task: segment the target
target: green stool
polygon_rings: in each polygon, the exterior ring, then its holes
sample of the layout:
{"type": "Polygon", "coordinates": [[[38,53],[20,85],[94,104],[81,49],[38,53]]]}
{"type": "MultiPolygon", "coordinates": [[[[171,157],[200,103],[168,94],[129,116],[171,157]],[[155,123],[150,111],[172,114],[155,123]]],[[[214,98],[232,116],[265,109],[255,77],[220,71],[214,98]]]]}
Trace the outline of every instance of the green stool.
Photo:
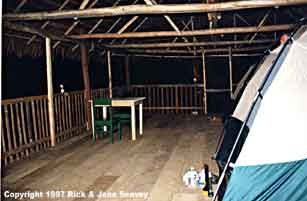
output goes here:
{"type": "Polygon", "coordinates": [[[122,138],[122,136],[121,121],[119,117],[115,117],[112,112],[112,107],[111,103],[112,103],[111,99],[102,98],[98,99],[93,100],[93,112],[94,117],[93,122],[94,120],[93,138],[93,142],[96,142],[97,132],[101,138],[103,138],[105,133],[109,133],[110,137],[110,142],[114,144],[114,140],[113,133],[114,133],[118,131],[118,138],[120,142],[122,138]],[[99,109],[100,110],[102,111],[105,106],[107,114],[107,115],[105,119],[98,114],[99,109]],[[104,130],[105,126],[107,130],[107,131],[104,130]]]}

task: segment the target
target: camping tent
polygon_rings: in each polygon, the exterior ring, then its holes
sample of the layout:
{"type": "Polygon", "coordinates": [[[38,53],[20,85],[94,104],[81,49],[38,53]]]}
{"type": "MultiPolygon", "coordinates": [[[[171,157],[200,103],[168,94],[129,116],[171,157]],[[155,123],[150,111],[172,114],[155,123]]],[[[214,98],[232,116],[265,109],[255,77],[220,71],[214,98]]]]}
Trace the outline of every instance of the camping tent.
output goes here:
{"type": "MultiPolygon", "coordinates": [[[[233,170],[223,199],[224,201],[237,200],[277,200],[281,201],[302,200],[307,200],[307,30],[307,26],[302,26],[285,44],[275,50],[265,58],[260,67],[245,89],[241,98],[233,115],[237,120],[243,122],[237,138],[234,143],[234,146],[238,144],[240,138],[245,126],[248,134],[242,136],[246,138],[242,144],[242,148],[238,152],[238,157],[234,159],[233,170]]],[[[232,155],[235,149],[233,146],[231,150],[232,153],[227,155],[232,155]]]]}

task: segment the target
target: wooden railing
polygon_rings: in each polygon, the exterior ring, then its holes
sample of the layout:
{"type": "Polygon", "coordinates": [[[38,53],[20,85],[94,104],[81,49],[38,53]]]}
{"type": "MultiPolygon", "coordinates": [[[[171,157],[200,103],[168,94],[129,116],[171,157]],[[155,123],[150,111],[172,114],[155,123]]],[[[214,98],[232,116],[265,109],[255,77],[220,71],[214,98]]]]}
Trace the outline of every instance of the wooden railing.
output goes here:
{"type": "MultiPolygon", "coordinates": [[[[48,108],[48,103],[47,96],[39,96],[19,98],[6,100],[1,100],[1,159],[6,165],[23,158],[29,156],[33,153],[43,150],[51,146],[50,139],[48,108]]],[[[145,96],[144,108],[145,112],[174,113],[189,113],[197,111],[199,113],[205,113],[205,105],[202,85],[131,85],[130,92],[130,96],[145,96]]],[[[86,105],[83,91],[77,91],[68,93],[64,95],[54,94],[54,112],[56,136],[56,140],[57,144],[62,142],[67,139],[80,135],[86,131],[87,125],[87,116],[86,105]]],[[[104,97],[108,97],[109,93],[108,89],[99,89],[91,91],[93,98],[104,97]]],[[[121,87],[113,88],[113,97],[121,96],[127,88],[121,87]]],[[[219,90],[207,89],[207,97],[209,93],[224,93],[229,90],[219,90]]]]}
{"type": "Polygon", "coordinates": [[[144,104],[144,110],[149,112],[170,113],[189,113],[196,112],[199,114],[203,114],[207,112],[208,103],[207,99],[210,94],[225,93],[229,93],[229,89],[206,89],[206,96],[204,96],[204,90],[203,85],[199,84],[194,85],[194,84],[185,85],[132,85],[130,90],[133,96],[142,96],[146,97],[144,104]]]}
{"type": "MultiPolygon", "coordinates": [[[[14,161],[19,160],[32,154],[47,148],[51,146],[50,139],[48,108],[48,104],[47,95],[37,96],[3,100],[1,102],[1,158],[6,166],[14,161]]],[[[84,133],[86,130],[87,125],[86,106],[83,91],[74,91],[76,92],[65,93],[65,95],[55,94],[54,97],[54,112],[56,136],[56,142],[60,143],[65,140],[84,133]]],[[[99,89],[91,91],[94,98],[101,97],[108,97],[108,89],[99,89]]],[[[114,93],[120,95],[122,92],[122,88],[118,87],[113,89],[114,93]]]]}

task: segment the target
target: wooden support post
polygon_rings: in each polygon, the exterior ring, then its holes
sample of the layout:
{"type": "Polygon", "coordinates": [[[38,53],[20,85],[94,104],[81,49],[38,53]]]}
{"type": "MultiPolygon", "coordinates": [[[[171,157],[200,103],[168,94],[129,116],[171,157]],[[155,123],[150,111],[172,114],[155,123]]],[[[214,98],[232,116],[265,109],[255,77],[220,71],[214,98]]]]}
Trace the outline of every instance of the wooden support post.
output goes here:
{"type": "Polygon", "coordinates": [[[208,111],[207,110],[207,97],[206,82],[206,71],[205,56],[205,52],[202,48],[202,58],[203,74],[203,97],[204,111],[206,115],[208,111]]]}
{"type": "Polygon", "coordinates": [[[232,76],[232,50],[230,46],[229,49],[229,79],[230,93],[231,98],[233,94],[232,83],[233,83],[232,76]]]}
{"type": "Polygon", "coordinates": [[[50,38],[46,37],[45,41],[46,47],[46,55],[47,73],[47,80],[48,98],[48,103],[49,121],[49,126],[51,142],[51,146],[55,146],[56,140],[55,126],[54,113],[53,95],[53,91],[52,72],[52,63],[51,46],[51,42],[50,38]]]}
{"type": "Polygon", "coordinates": [[[109,49],[107,52],[107,59],[108,67],[109,83],[109,98],[112,98],[113,94],[112,96],[112,73],[111,69],[112,71],[111,66],[111,52],[109,49]]]}
{"type": "Polygon", "coordinates": [[[129,92],[130,90],[130,78],[129,63],[129,56],[127,55],[126,54],[125,59],[124,71],[125,73],[125,83],[128,90],[129,92]]]}
{"type": "Polygon", "coordinates": [[[81,41],[80,45],[81,57],[82,69],[84,88],[84,97],[86,105],[87,119],[87,130],[91,130],[92,123],[90,122],[92,121],[91,116],[91,105],[89,101],[91,100],[91,92],[89,76],[88,63],[88,51],[85,43],[81,41]]]}

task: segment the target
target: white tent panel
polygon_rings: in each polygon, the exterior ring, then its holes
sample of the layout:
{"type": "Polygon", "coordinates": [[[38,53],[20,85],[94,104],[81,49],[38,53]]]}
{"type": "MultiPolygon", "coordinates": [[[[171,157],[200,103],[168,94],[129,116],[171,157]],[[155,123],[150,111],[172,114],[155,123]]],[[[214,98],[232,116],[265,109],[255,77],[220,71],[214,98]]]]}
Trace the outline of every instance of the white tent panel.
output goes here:
{"type": "Polygon", "coordinates": [[[245,89],[232,116],[242,121],[244,121],[246,117],[254,99],[257,93],[257,91],[268,71],[272,65],[281,49],[281,47],[278,47],[267,56],[251,80],[250,80],[245,89]]]}
{"type": "Polygon", "coordinates": [[[296,41],[294,41],[281,67],[271,85],[266,92],[257,113],[247,138],[235,166],[240,166],[270,164],[294,161],[298,160],[307,159],[307,42],[306,31],[305,36],[296,41]]]}

